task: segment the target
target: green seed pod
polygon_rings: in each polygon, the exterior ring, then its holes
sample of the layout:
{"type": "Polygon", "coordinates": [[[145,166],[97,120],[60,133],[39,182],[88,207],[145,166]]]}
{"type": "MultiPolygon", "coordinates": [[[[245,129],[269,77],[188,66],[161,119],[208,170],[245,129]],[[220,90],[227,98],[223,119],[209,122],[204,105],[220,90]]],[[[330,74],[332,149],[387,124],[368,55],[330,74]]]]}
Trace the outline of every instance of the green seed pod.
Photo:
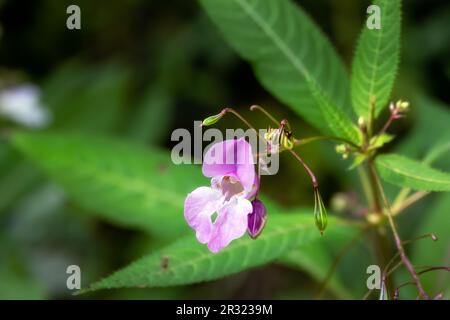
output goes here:
{"type": "Polygon", "coordinates": [[[321,234],[323,234],[323,233],[327,226],[328,221],[327,218],[327,213],[319,192],[317,188],[314,191],[315,200],[314,215],[315,223],[321,234]]]}
{"type": "Polygon", "coordinates": [[[216,123],[223,117],[224,113],[220,112],[222,113],[220,113],[216,115],[210,116],[203,120],[202,125],[203,126],[208,126],[212,125],[216,123]]]}

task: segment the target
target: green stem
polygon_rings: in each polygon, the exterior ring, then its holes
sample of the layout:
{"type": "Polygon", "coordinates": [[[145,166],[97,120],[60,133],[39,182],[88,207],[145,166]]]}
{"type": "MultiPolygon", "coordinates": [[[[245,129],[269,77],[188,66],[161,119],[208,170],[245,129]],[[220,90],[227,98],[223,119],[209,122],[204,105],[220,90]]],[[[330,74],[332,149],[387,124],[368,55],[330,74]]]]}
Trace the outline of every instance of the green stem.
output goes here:
{"type": "Polygon", "coordinates": [[[381,215],[383,214],[381,206],[379,191],[378,190],[376,180],[376,176],[374,175],[374,171],[370,169],[373,167],[373,158],[369,158],[367,161],[367,168],[370,181],[371,189],[373,200],[373,206],[372,210],[378,214],[381,215]]]}
{"type": "Polygon", "coordinates": [[[315,137],[311,137],[303,139],[298,140],[296,139],[294,143],[296,146],[300,146],[313,142],[317,141],[326,140],[340,142],[345,143],[351,146],[357,150],[361,149],[360,148],[359,146],[347,139],[334,136],[313,136],[315,137]]]}
{"type": "Polygon", "coordinates": [[[371,190],[370,183],[366,173],[363,168],[362,166],[358,166],[357,169],[360,179],[363,189],[366,199],[371,209],[373,207],[373,203],[374,201],[373,196],[371,190]]]}

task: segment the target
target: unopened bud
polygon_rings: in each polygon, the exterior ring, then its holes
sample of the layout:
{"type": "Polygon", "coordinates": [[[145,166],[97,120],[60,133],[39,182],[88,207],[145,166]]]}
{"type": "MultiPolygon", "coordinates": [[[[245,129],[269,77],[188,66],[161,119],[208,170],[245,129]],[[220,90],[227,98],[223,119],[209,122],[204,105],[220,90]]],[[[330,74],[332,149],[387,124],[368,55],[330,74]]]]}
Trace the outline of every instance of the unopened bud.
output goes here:
{"type": "Polygon", "coordinates": [[[396,105],[397,109],[401,112],[405,112],[408,111],[409,107],[409,102],[400,100],[398,101],[397,101],[396,105]]]}
{"type": "Polygon", "coordinates": [[[212,125],[216,123],[223,117],[225,113],[223,112],[220,113],[216,115],[210,116],[203,120],[201,126],[208,126],[212,125]]]}
{"type": "Polygon", "coordinates": [[[335,149],[337,153],[342,154],[347,153],[347,148],[345,144],[339,144],[341,145],[337,145],[335,149]]]}
{"type": "Polygon", "coordinates": [[[349,154],[349,152],[348,147],[344,144],[340,144],[335,147],[335,151],[339,154],[341,154],[344,159],[347,159],[349,154]]]}
{"type": "Polygon", "coordinates": [[[389,109],[391,113],[395,112],[396,107],[394,103],[392,101],[389,106],[389,109]]]}
{"type": "Polygon", "coordinates": [[[361,130],[361,131],[365,132],[367,128],[365,119],[363,117],[359,117],[358,120],[358,125],[361,130]]]}
{"type": "Polygon", "coordinates": [[[265,225],[267,213],[266,209],[264,205],[260,200],[256,199],[251,202],[253,210],[248,216],[248,226],[247,230],[250,237],[254,239],[258,237],[258,236],[262,231],[265,225]]]}

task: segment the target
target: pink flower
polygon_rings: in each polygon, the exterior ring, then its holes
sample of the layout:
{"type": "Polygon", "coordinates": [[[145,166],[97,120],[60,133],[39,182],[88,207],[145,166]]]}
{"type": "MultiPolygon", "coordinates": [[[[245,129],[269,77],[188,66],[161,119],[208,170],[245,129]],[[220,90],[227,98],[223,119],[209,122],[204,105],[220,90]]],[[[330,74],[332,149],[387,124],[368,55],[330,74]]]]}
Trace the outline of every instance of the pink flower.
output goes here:
{"type": "Polygon", "coordinates": [[[207,245],[210,251],[216,253],[228,245],[232,240],[242,237],[248,228],[248,216],[253,210],[252,203],[248,200],[255,196],[259,186],[259,182],[255,170],[251,145],[242,137],[237,140],[227,140],[213,145],[205,155],[202,170],[204,175],[211,178],[211,187],[202,186],[187,195],[184,206],[184,215],[189,226],[195,230],[198,241],[207,245]]]}

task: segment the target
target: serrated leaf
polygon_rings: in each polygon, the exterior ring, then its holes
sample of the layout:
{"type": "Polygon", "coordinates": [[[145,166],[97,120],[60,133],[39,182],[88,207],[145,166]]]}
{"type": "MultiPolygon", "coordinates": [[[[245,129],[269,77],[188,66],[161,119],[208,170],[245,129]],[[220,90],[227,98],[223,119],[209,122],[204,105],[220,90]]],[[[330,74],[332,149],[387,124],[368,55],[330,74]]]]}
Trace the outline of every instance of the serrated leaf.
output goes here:
{"type": "Polygon", "coordinates": [[[371,102],[374,98],[375,104],[374,114],[376,117],[387,104],[395,79],[399,62],[401,19],[401,0],[376,0],[372,3],[380,8],[381,22],[381,29],[369,29],[365,23],[359,40],[352,66],[351,89],[352,102],[355,112],[366,119],[369,119],[371,102]]]}
{"type": "Polygon", "coordinates": [[[389,134],[383,133],[383,134],[375,136],[370,139],[370,150],[380,148],[386,144],[387,143],[391,142],[394,138],[394,136],[389,134]]]}
{"type": "Polygon", "coordinates": [[[376,158],[376,165],[382,178],[388,182],[398,186],[420,190],[435,191],[450,191],[450,174],[432,168],[423,163],[410,159],[406,157],[394,154],[388,154],[386,155],[382,155],[376,158]]]}
{"type": "Polygon", "coordinates": [[[319,109],[320,110],[325,121],[322,125],[322,127],[327,126],[333,134],[337,136],[348,140],[358,145],[360,142],[360,136],[358,128],[353,124],[349,117],[330,100],[313,82],[308,82],[309,87],[311,91],[319,109]]]}
{"type": "MultiPolygon", "coordinates": [[[[129,287],[158,287],[191,284],[215,279],[270,262],[293,249],[316,240],[321,237],[314,224],[311,212],[301,212],[301,214],[280,214],[269,217],[266,228],[259,238],[254,240],[246,236],[231,243],[228,247],[216,254],[210,252],[205,245],[198,243],[193,234],[181,239],[175,243],[149,256],[143,258],[106,278],[94,284],[83,292],[101,289],[129,287]]],[[[331,228],[356,228],[341,220],[335,219],[330,219],[331,228]]],[[[326,240],[326,234],[322,239],[326,240]]]]}
{"type": "Polygon", "coordinates": [[[350,105],[348,76],[342,63],[327,39],[301,8],[287,0],[200,0],[201,4],[215,24],[219,27],[229,44],[245,59],[251,63],[258,79],[267,90],[302,116],[310,123],[323,130],[324,118],[317,106],[306,82],[311,81],[327,94],[337,106],[345,108],[350,105]]]}
{"type": "Polygon", "coordinates": [[[160,237],[174,237],[188,230],[182,214],[185,195],[197,186],[205,185],[209,182],[201,176],[200,171],[191,166],[177,166],[172,163],[169,154],[155,148],[146,148],[130,143],[123,143],[103,138],[95,138],[83,135],[55,133],[18,133],[13,136],[12,142],[15,146],[48,174],[53,180],[62,185],[73,201],[113,223],[127,227],[148,231],[160,237]]]}
{"type": "Polygon", "coordinates": [[[354,158],[351,165],[350,164],[349,170],[351,170],[357,167],[363,163],[366,158],[367,157],[363,154],[356,154],[354,158]]]}

